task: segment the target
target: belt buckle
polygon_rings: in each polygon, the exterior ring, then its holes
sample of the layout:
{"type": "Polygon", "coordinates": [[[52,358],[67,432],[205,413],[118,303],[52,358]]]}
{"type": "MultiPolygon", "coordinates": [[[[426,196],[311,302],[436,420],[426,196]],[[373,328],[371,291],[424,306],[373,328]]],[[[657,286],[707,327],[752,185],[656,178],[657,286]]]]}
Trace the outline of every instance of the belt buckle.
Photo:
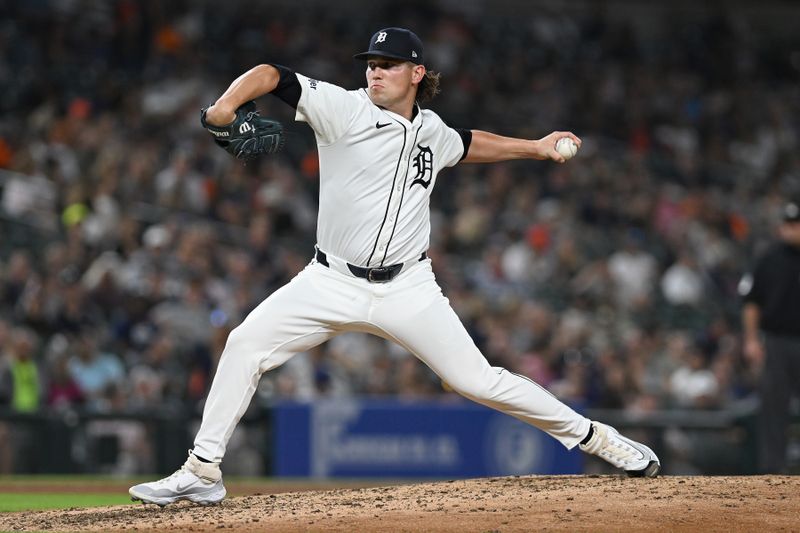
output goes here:
{"type": "Polygon", "coordinates": [[[376,267],[368,269],[367,274],[367,280],[372,283],[386,283],[392,279],[390,267],[376,267]]]}

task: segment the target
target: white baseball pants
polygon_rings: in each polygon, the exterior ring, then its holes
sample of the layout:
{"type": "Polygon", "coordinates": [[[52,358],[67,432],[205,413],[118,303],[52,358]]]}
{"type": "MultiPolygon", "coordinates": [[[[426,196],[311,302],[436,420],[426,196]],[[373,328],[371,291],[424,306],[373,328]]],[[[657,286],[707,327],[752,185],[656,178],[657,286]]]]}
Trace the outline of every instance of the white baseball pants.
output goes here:
{"type": "Polygon", "coordinates": [[[436,282],[429,259],[412,263],[389,283],[372,283],[349,274],[340,259],[328,255],[330,268],[313,261],[289,283],[265,299],[229,336],[206,402],[201,426],[195,440],[194,453],[210,461],[221,461],[236,425],[250,403],[262,373],[280,366],[295,354],[309,349],[341,333],[352,331],[371,333],[398,343],[426,364],[457,392],[470,399],[513,416],[546,432],[570,449],[588,434],[590,421],[567,406],[533,381],[498,367],[491,367],[474,343],[436,282]]]}

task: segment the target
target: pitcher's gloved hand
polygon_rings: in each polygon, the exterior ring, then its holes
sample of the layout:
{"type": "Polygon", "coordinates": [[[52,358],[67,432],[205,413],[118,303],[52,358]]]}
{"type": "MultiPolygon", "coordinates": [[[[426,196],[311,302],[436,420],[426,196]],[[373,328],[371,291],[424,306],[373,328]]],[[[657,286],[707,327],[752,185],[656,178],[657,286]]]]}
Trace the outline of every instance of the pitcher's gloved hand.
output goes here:
{"type": "Polygon", "coordinates": [[[201,125],[211,133],[216,143],[235,157],[246,161],[262,155],[275,153],[282,149],[284,141],[282,124],[277,121],[261,117],[253,100],[242,105],[236,110],[235,119],[229,124],[222,126],[210,125],[206,120],[207,107],[201,110],[201,125]]]}

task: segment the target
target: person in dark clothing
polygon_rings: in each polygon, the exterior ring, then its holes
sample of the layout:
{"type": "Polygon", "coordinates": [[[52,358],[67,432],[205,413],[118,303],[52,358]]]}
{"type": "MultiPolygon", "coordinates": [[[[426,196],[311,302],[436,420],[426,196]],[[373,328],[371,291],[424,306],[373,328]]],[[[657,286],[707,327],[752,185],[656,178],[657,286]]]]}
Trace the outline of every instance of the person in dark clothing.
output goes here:
{"type": "Polygon", "coordinates": [[[745,275],[740,284],[740,292],[745,300],[742,313],[745,357],[760,370],[759,389],[761,404],[758,423],[759,433],[759,469],[764,473],[785,473],[787,468],[787,445],[791,395],[800,395],[800,201],[786,204],[779,230],[779,241],[772,246],[759,259],[752,274],[745,275]]]}

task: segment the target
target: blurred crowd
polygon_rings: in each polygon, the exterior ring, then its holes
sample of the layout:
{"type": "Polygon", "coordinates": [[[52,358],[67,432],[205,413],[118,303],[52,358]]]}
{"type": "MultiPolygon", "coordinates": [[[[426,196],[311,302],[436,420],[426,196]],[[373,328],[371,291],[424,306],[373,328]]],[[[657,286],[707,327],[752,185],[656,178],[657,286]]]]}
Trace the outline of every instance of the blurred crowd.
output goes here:
{"type": "MultiPolygon", "coordinates": [[[[429,68],[441,72],[443,93],[430,104],[450,125],[536,139],[554,130],[572,130],[585,141],[578,157],[564,165],[542,162],[458,166],[441,174],[432,197],[431,258],[446,295],[491,363],[531,377],[561,398],[578,405],[646,411],[671,407],[722,408],[753,393],[753,377],[741,354],[737,283],[771,234],[779,206],[800,188],[800,37],[733,10],[680,12],[653,4],[637,18],[589,2],[568,14],[525,3],[439,3],[309,4],[302,9],[285,2],[0,1],[0,380],[0,406],[19,412],[80,408],[101,412],[200,409],[227,335],[252,308],[311,261],[315,239],[318,169],[313,135],[282,102],[268,97],[258,102],[264,113],[284,120],[290,135],[284,153],[242,166],[216,147],[199,125],[199,108],[209,104],[243,71],[262,62],[279,62],[305,74],[353,89],[364,85],[362,67],[350,59],[378,28],[394,24],[415,29],[425,42],[429,68]]],[[[445,394],[436,376],[402,348],[370,336],[347,334],[298,357],[262,379],[256,402],[354,395],[434,396],[445,394]]]]}

